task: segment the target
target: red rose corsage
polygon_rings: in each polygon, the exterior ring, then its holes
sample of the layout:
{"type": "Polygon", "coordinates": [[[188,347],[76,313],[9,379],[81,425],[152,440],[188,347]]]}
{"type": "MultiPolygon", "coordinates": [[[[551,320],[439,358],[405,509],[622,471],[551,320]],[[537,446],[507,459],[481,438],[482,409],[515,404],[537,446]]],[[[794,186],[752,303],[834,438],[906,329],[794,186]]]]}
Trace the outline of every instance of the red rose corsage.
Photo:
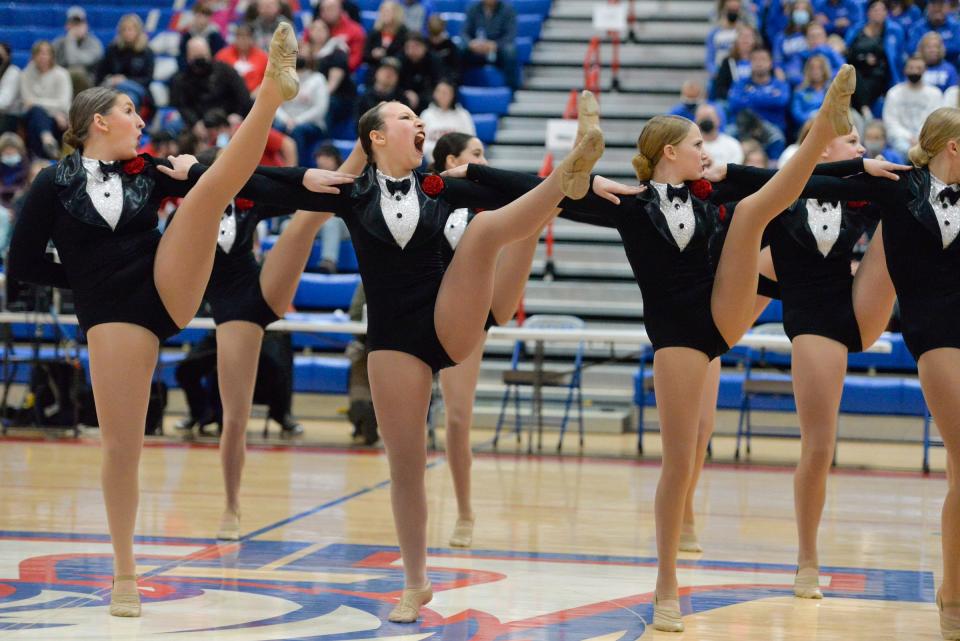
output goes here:
{"type": "Polygon", "coordinates": [[[122,164],[122,169],[126,175],[136,175],[142,173],[146,166],[146,162],[140,155],[122,164]]]}
{"type": "Polygon", "coordinates": [[[236,198],[234,201],[235,209],[243,211],[253,208],[255,203],[251,200],[244,198],[236,198]]]}
{"type": "Polygon", "coordinates": [[[869,204],[869,201],[847,201],[847,207],[857,209],[865,207],[869,204]]]}
{"type": "Polygon", "coordinates": [[[727,211],[724,205],[720,205],[718,209],[718,215],[719,219],[721,222],[725,222],[727,218],[727,211]]]}
{"type": "Polygon", "coordinates": [[[713,189],[712,183],[705,179],[700,179],[690,183],[689,187],[694,196],[701,200],[707,200],[712,193],[713,189]]]}
{"type": "Polygon", "coordinates": [[[435,198],[444,191],[445,184],[442,178],[438,175],[431,174],[425,177],[422,182],[421,187],[424,193],[428,196],[435,198]]]}

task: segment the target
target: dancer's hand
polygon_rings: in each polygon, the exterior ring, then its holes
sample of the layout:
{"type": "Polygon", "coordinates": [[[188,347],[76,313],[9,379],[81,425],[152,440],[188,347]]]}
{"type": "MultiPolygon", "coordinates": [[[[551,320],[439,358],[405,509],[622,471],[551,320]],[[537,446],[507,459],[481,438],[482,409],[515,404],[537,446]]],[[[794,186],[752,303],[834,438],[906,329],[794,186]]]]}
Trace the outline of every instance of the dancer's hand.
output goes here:
{"type": "Polygon", "coordinates": [[[704,169],[703,178],[704,179],[712,183],[716,183],[721,182],[726,179],[727,171],[727,163],[713,162],[710,166],[704,169]]]}
{"type": "Polygon", "coordinates": [[[309,190],[316,193],[339,194],[340,190],[335,186],[352,183],[356,177],[344,172],[316,169],[308,169],[303,178],[303,185],[309,190]]]}
{"type": "Polygon", "coordinates": [[[906,171],[911,169],[912,166],[893,163],[885,160],[864,159],[864,169],[866,173],[872,176],[885,178],[893,180],[899,180],[899,176],[892,172],[897,171],[906,171]]]}
{"type": "Polygon", "coordinates": [[[596,175],[593,181],[593,190],[595,194],[617,205],[621,204],[618,195],[629,196],[634,196],[646,190],[646,187],[641,185],[634,186],[630,186],[622,184],[599,175],[596,175]]]}
{"type": "Polygon", "coordinates": [[[445,177],[456,178],[467,178],[468,162],[467,164],[463,164],[444,171],[440,175],[445,177]]]}
{"type": "Polygon", "coordinates": [[[189,170],[193,165],[199,162],[193,155],[185,154],[174,156],[168,156],[167,159],[171,164],[172,168],[161,165],[157,165],[157,169],[162,173],[175,180],[186,180],[188,176],[189,170]]]}

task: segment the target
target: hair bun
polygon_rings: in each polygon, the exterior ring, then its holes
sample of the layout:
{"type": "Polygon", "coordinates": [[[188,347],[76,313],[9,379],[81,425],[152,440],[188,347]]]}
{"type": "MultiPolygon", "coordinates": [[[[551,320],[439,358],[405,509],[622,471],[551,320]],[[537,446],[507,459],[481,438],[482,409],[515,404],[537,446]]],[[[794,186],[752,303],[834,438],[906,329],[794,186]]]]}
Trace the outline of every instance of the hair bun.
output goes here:
{"type": "Polygon", "coordinates": [[[632,164],[639,180],[642,181],[647,181],[652,177],[653,169],[652,165],[649,159],[641,153],[637,153],[632,160],[632,164]]]}
{"type": "Polygon", "coordinates": [[[62,139],[63,143],[75,149],[78,149],[82,147],[82,141],[77,137],[72,128],[68,128],[63,135],[62,139]]]}
{"type": "Polygon", "coordinates": [[[908,158],[911,163],[917,167],[926,167],[929,163],[932,157],[930,153],[925,150],[918,144],[909,149],[908,158]]]}

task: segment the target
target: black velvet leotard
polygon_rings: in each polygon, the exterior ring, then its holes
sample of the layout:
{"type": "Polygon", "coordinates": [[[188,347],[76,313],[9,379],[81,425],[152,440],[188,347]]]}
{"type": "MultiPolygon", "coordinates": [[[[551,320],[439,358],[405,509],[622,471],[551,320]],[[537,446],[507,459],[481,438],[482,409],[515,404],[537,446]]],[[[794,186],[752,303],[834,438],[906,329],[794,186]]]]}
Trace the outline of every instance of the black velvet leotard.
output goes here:
{"type": "MultiPolygon", "coordinates": [[[[145,154],[125,164],[121,172],[123,209],[115,229],[111,228],[94,206],[86,191],[87,176],[79,152],[75,152],[55,165],[40,172],[30,189],[12,235],[8,259],[9,277],[33,283],[73,289],[80,327],[85,331],[98,324],[112,322],[132,323],[147,328],[162,341],[180,330],[166,310],[155,285],[153,267],[160,236],[157,213],[162,198],[184,196],[207,168],[195,164],[184,181],[171,179],[157,170],[157,165],[168,163],[145,154]],[[46,248],[51,239],[62,263],[51,262],[46,257],[46,248]]],[[[245,197],[276,204],[286,192],[285,184],[255,174],[239,194],[245,197]]]]}

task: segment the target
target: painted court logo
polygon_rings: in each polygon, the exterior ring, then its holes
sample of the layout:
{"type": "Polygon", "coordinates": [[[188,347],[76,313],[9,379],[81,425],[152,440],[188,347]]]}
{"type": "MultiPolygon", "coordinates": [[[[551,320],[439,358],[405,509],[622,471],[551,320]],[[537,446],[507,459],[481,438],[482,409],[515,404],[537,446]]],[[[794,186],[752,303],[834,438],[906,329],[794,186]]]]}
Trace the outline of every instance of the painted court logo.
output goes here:
{"type": "MultiPolygon", "coordinates": [[[[256,540],[237,545],[212,546],[205,539],[140,539],[137,548],[145,615],[139,619],[116,619],[106,613],[111,566],[109,541],[103,536],[66,536],[20,532],[0,534],[0,639],[42,639],[46,641],[104,639],[263,641],[284,640],[360,641],[373,639],[454,641],[632,641],[642,634],[653,615],[650,601],[656,574],[655,560],[647,558],[476,551],[432,550],[428,562],[435,597],[416,625],[391,624],[385,619],[401,591],[403,578],[396,548],[339,544],[332,545],[256,540]]],[[[793,566],[700,561],[681,563],[680,583],[688,587],[682,601],[684,612],[702,612],[757,599],[792,594],[793,566]]],[[[825,568],[820,579],[827,597],[914,602],[931,601],[934,581],[929,572],[825,568]]]]}

